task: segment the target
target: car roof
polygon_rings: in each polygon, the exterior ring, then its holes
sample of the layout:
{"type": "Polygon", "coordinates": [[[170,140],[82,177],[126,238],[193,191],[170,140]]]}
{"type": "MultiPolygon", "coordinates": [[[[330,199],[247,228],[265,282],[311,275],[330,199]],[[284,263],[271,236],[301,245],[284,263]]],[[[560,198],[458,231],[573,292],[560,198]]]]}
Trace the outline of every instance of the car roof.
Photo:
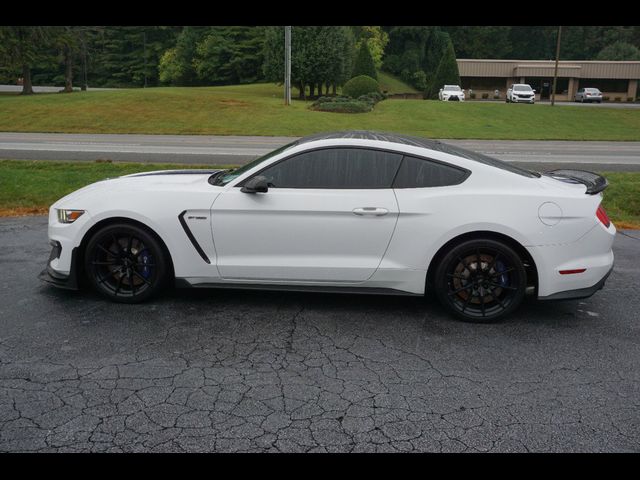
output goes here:
{"type": "Polygon", "coordinates": [[[460,147],[445,143],[437,140],[401,134],[363,130],[350,130],[345,131],[322,133],[306,136],[290,144],[291,147],[324,140],[354,139],[393,143],[403,145],[424,148],[460,157],[487,165],[499,168],[523,175],[528,176],[534,176],[528,171],[489,156],[460,147]]]}

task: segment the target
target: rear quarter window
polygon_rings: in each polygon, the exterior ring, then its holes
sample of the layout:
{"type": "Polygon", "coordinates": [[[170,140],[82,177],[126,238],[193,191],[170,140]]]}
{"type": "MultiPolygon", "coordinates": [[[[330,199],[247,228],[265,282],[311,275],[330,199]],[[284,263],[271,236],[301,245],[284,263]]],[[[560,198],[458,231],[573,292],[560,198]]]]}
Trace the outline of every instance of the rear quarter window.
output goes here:
{"type": "Polygon", "coordinates": [[[393,188],[419,188],[436,187],[456,185],[462,183],[471,173],[467,170],[442,163],[420,158],[405,155],[401,164],[393,184],[393,188]]]}

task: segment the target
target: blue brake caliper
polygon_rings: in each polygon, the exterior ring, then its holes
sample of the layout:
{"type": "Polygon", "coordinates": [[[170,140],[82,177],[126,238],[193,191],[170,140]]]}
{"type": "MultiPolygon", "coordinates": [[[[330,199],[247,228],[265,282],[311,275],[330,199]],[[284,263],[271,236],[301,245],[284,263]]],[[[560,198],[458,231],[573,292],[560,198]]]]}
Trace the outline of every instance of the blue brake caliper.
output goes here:
{"type": "MultiPolygon", "coordinates": [[[[500,275],[498,284],[499,283],[502,287],[508,286],[508,274],[504,273],[500,275]]],[[[506,270],[505,266],[501,261],[497,261],[495,267],[495,271],[498,273],[503,272],[501,271],[506,270]]]]}
{"type": "Polygon", "coordinates": [[[143,265],[141,275],[146,279],[148,279],[151,274],[151,269],[152,267],[146,265],[152,263],[153,259],[151,255],[149,253],[147,249],[143,249],[139,256],[142,260],[143,265]]]}

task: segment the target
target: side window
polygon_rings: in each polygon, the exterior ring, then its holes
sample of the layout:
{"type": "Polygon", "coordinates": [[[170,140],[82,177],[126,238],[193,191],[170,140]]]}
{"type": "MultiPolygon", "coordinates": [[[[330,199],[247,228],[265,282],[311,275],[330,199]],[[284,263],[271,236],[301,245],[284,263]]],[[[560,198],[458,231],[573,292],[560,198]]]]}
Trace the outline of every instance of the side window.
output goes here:
{"type": "Polygon", "coordinates": [[[405,156],[399,170],[393,185],[394,188],[415,188],[434,187],[454,185],[461,183],[467,178],[468,174],[466,170],[436,162],[414,157],[405,156]]]}
{"type": "Polygon", "coordinates": [[[367,189],[390,188],[402,159],[402,155],[388,152],[358,148],[329,148],[299,154],[265,169],[258,174],[266,177],[270,187],[278,188],[367,189]]]}

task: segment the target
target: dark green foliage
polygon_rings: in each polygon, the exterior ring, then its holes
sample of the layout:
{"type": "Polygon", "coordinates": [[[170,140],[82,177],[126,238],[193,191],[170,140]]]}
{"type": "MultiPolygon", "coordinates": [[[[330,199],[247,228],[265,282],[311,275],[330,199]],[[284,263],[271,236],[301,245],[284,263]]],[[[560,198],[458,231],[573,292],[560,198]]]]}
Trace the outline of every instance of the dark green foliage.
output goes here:
{"type": "Polygon", "coordinates": [[[368,46],[367,42],[362,42],[358,51],[354,64],[352,75],[353,77],[365,75],[377,80],[377,72],[374,61],[368,46]]]}
{"type": "Polygon", "coordinates": [[[374,79],[365,75],[360,75],[349,80],[343,87],[343,94],[355,98],[371,93],[380,93],[380,88],[379,83],[374,79]]]}
{"type": "Polygon", "coordinates": [[[193,60],[195,56],[198,43],[203,40],[209,29],[206,27],[192,27],[188,26],[183,28],[177,37],[175,44],[172,48],[165,50],[159,62],[159,80],[164,83],[180,86],[198,85],[200,83],[193,64],[193,60]]]}
{"type": "Polygon", "coordinates": [[[340,101],[325,102],[318,104],[313,104],[311,108],[314,110],[329,112],[344,113],[365,113],[371,111],[373,107],[372,103],[351,99],[346,99],[348,100],[340,101]]]}
{"type": "Polygon", "coordinates": [[[372,110],[376,103],[386,98],[384,95],[378,92],[372,92],[360,96],[355,99],[349,96],[320,97],[312,104],[311,109],[314,110],[344,113],[364,113],[372,110]]]}
{"type": "Polygon", "coordinates": [[[228,27],[212,27],[201,42],[197,44],[196,51],[193,62],[198,79],[206,85],[215,85],[253,83],[263,78],[262,68],[264,60],[263,52],[265,32],[265,27],[246,27],[230,26],[228,27]]]}
{"type": "Polygon", "coordinates": [[[426,90],[429,85],[449,40],[448,35],[438,27],[391,27],[389,34],[390,39],[384,60],[383,69],[400,76],[402,80],[421,90],[426,90]]]}
{"type": "Polygon", "coordinates": [[[453,45],[450,41],[442,57],[432,81],[426,94],[427,99],[428,98],[434,99],[438,97],[438,93],[440,88],[441,88],[446,84],[460,85],[460,77],[453,45]]]}
{"type": "Polygon", "coordinates": [[[623,42],[616,42],[604,48],[600,51],[596,57],[596,59],[600,60],[623,61],[636,61],[640,60],[640,49],[631,44],[623,42]]]}
{"type": "MultiPolygon", "coordinates": [[[[306,26],[304,27],[292,27],[292,68],[291,72],[292,84],[298,88],[301,99],[306,96],[305,91],[307,86],[313,89],[324,86],[325,90],[330,86],[334,88],[343,84],[351,75],[353,60],[353,32],[349,27],[341,26],[306,26]]],[[[267,80],[280,83],[284,81],[284,27],[267,27],[265,35],[264,66],[264,73],[267,80]]]]}

